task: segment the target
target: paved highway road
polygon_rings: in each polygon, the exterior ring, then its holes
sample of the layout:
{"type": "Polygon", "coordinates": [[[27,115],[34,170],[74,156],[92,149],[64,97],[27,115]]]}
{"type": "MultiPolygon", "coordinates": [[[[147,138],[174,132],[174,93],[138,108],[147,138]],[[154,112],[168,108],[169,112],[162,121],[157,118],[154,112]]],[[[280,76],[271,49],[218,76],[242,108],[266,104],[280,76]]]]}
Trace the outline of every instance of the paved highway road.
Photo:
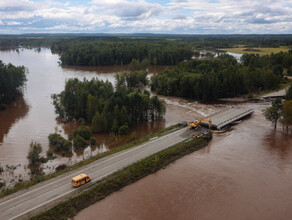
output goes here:
{"type": "Polygon", "coordinates": [[[26,190],[23,190],[9,196],[5,197],[0,200],[0,219],[25,219],[44,208],[52,207],[56,202],[80,189],[80,188],[75,189],[71,185],[71,178],[81,173],[85,173],[91,176],[92,180],[91,184],[113,173],[138,161],[146,157],[158,152],[187,138],[186,131],[189,128],[184,128],[176,131],[133,148],[109,156],[96,161],[77,170],[67,173],[55,178],[36,185],[26,190]]]}

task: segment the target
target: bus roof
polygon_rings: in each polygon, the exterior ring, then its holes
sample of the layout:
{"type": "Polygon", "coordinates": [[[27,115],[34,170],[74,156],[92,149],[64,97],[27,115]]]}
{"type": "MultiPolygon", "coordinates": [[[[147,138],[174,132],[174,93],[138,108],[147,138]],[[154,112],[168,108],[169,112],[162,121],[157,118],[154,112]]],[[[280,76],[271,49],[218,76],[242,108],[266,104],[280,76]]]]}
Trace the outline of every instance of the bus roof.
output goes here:
{"type": "Polygon", "coordinates": [[[72,180],[77,181],[89,175],[83,174],[79,174],[79,175],[72,178],[72,180]]]}

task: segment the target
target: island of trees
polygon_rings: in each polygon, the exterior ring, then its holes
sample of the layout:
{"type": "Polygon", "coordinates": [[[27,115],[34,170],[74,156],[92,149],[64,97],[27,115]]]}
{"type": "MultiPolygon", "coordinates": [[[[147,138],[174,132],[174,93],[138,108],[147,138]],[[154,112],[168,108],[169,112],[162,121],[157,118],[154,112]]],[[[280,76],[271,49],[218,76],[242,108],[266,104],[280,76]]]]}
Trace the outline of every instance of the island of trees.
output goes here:
{"type": "Polygon", "coordinates": [[[67,120],[82,120],[91,125],[91,129],[93,133],[107,132],[111,132],[115,134],[123,135],[127,134],[130,125],[137,122],[160,119],[165,113],[165,106],[163,101],[157,98],[157,96],[151,96],[147,90],[141,91],[138,87],[146,85],[147,82],[146,77],[147,73],[141,72],[133,72],[131,73],[125,73],[116,76],[116,81],[115,90],[111,83],[107,81],[106,82],[95,79],[89,81],[85,79],[81,81],[77,79],[69,79],[66,83],[64,91],[59,94],[53,96],[56,113],[61,117],[67,120]]]}
{"type": "Polygon", "coordinates": [[[25,68],[22,66],[17,67],[11,64],[4,64],[0,59],[0,110],[6,108],[6,104],[7,104],[15,99],[17,95],[21,92],[20,88],[24,85],[25,81],[26,81],[25,68]]]}

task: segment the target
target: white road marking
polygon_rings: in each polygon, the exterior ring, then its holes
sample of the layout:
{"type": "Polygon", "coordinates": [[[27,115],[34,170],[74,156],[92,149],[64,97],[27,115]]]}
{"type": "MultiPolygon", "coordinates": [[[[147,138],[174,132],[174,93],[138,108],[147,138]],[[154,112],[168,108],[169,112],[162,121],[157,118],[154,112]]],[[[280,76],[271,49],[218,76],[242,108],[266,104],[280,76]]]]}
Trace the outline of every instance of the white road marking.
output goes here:
{"type": "MultiPolygon", "coordinates": [[[[97,166],[99,166],[109,161],[126,154],[131,153],[131,152],[139,149],[150,143],[155,142],[162,140],[175,133],[183,132],[181,131],[184,129],[180,129],[180,130],[173,132],[162,137],[158,139],[152,140],[134,148],[126,150],[123,152],[109,158],[105,160],[90,167],[88,167],[82,170],[78,171],[78,173],[82,172],[86,170],[89,170],[97,166]]],[[[57,199],[58,199],[78,189],[73,189],[69,191],[51,199],[47,201],[21,213],[16,216],[11,218],[11,219],[15,219],[32,211],[57,199]]],[[[53,184],[67,178],[72,175],[73,177],[73,173],[69,175],[64,177],[45,185],[22,194],[16,197],[10,199],[0,204],[1,205],[5,204],[12,200],[17,199],[27,194],[43,188],[53,184]]],[[[116,172],[141,160],[142,159],[139,159],[134,162],[128,164],[124,167],[120,167],[111,172],[101,176],[92,181],[91,185],[92,184],[111,174],[116,172]]],[[[147,157],[152,155],[162,150],[172,146],[184,140],[179,140],[166,147],[164,147],[158,151],[146,156],[147,157]]],[[[118,163],[122,162],[130,159],[127,157],[112,164],[106,167],[99,169],[107,169],[112,166],[118,163]]],[[[34,198],[36,198],[45,195],[53,192],[51,191],[44,194],[42,194],[34,198]]],[[[14,209],[23,204],[21,204],[11,208],[14,209]]],[[[142,152],[137,152],[140,153],[145,153],[145,151],[140,151],[142,152]]],[[[82,187],[82,188],[88,186],[88,184],[83,186],[82,187]]],[[[147,148],[148,151],[151,148],[147,148]]],[[[59,190],[57,189],[56,189],[52,191],[59,190]]],[[[12,213],[10,211],[9,215],[12,213]]],[[[74,175],[77,173],[76,171],[74,175]]],[[[95,172],[91,172],[92,174],[95,172]]],[[[11,209],[7,210],[11,211],[11,209]]]]}
{"type": "MultiPolygon", "coordinates": [[[[0,203],[0,206],[5,204],[13,200],[26,195],[26,194],[31,193],[35,191],[39,190],[50,185],[55,184],[55,183],[67,178],[72,175],[72,176],[76,176],[75,175],[86,170],[107,162],[123,155],[131,152],[135,150],[137,150],[143,147],[145,147],[143,146],[152,142],[157,141],[157,139],[150,141],[143,144],[139,146],[135,147],[131,149],[129,149],[119,154],[115,155],[116,156],[109,155],[109,156],[110,158],[107,159],[90,167],[88,167],[79,171],[64,177],[52,182],[45,185],[29,191],[18,196],[10,199],[4,202],[0,203]],[[110,156],[112,156],[111,158],[110,156]]],[[[163,139],[171,134],[173,133],[171,133],[169,134],[164,136],[159,139],[163,139]]],[[[177,131],[173,132],[174,133],[177,131]]]]}

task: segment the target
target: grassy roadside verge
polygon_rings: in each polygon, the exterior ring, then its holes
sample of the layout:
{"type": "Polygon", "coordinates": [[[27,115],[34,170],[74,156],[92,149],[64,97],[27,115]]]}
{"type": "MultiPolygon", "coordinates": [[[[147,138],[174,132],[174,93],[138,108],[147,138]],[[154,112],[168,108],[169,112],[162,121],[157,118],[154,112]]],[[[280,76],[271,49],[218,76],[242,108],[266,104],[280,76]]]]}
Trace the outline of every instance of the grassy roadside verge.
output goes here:
{"type": "Polygon", "coordinates": [[[172,132],[180,128],[180,124],[178,124],[166,128],[147,136],[141,138],[119,147],[101,154],[99,154],[86,160],[84,160],[71,166],[57,172],[42,176],[40,176],[32,180],[19,183],[18,183],[12,188],[8,188],[3,190],[0,194],[0,198],[2,198],[23,189],[26,189],[41,182],[48,180],[79,168],[85,165],[87,165],[97,160],[102,158],[130,148],[139,145],[148,141],[152,138],[155,137],[159,137],[171,132],[172,132]]]}
{"type": "Polygon", "coordinates": [[[115,173],[96,183],[91,188],[77,196],[73,197],[66,201],[61,203],[49,210],[31,218],[31,219],[35,220],[42,219],[67,219],[74,216],[79,211],[87,207],[96,202],[101,200],[112,193],[148,175],[153,173],[180,158],[192,152],[200,149],[207,145],[212,138],[212,134],[210,133],[205,136],[198,139],[180,143],[175,145],[136,163],[115,173]]]}

